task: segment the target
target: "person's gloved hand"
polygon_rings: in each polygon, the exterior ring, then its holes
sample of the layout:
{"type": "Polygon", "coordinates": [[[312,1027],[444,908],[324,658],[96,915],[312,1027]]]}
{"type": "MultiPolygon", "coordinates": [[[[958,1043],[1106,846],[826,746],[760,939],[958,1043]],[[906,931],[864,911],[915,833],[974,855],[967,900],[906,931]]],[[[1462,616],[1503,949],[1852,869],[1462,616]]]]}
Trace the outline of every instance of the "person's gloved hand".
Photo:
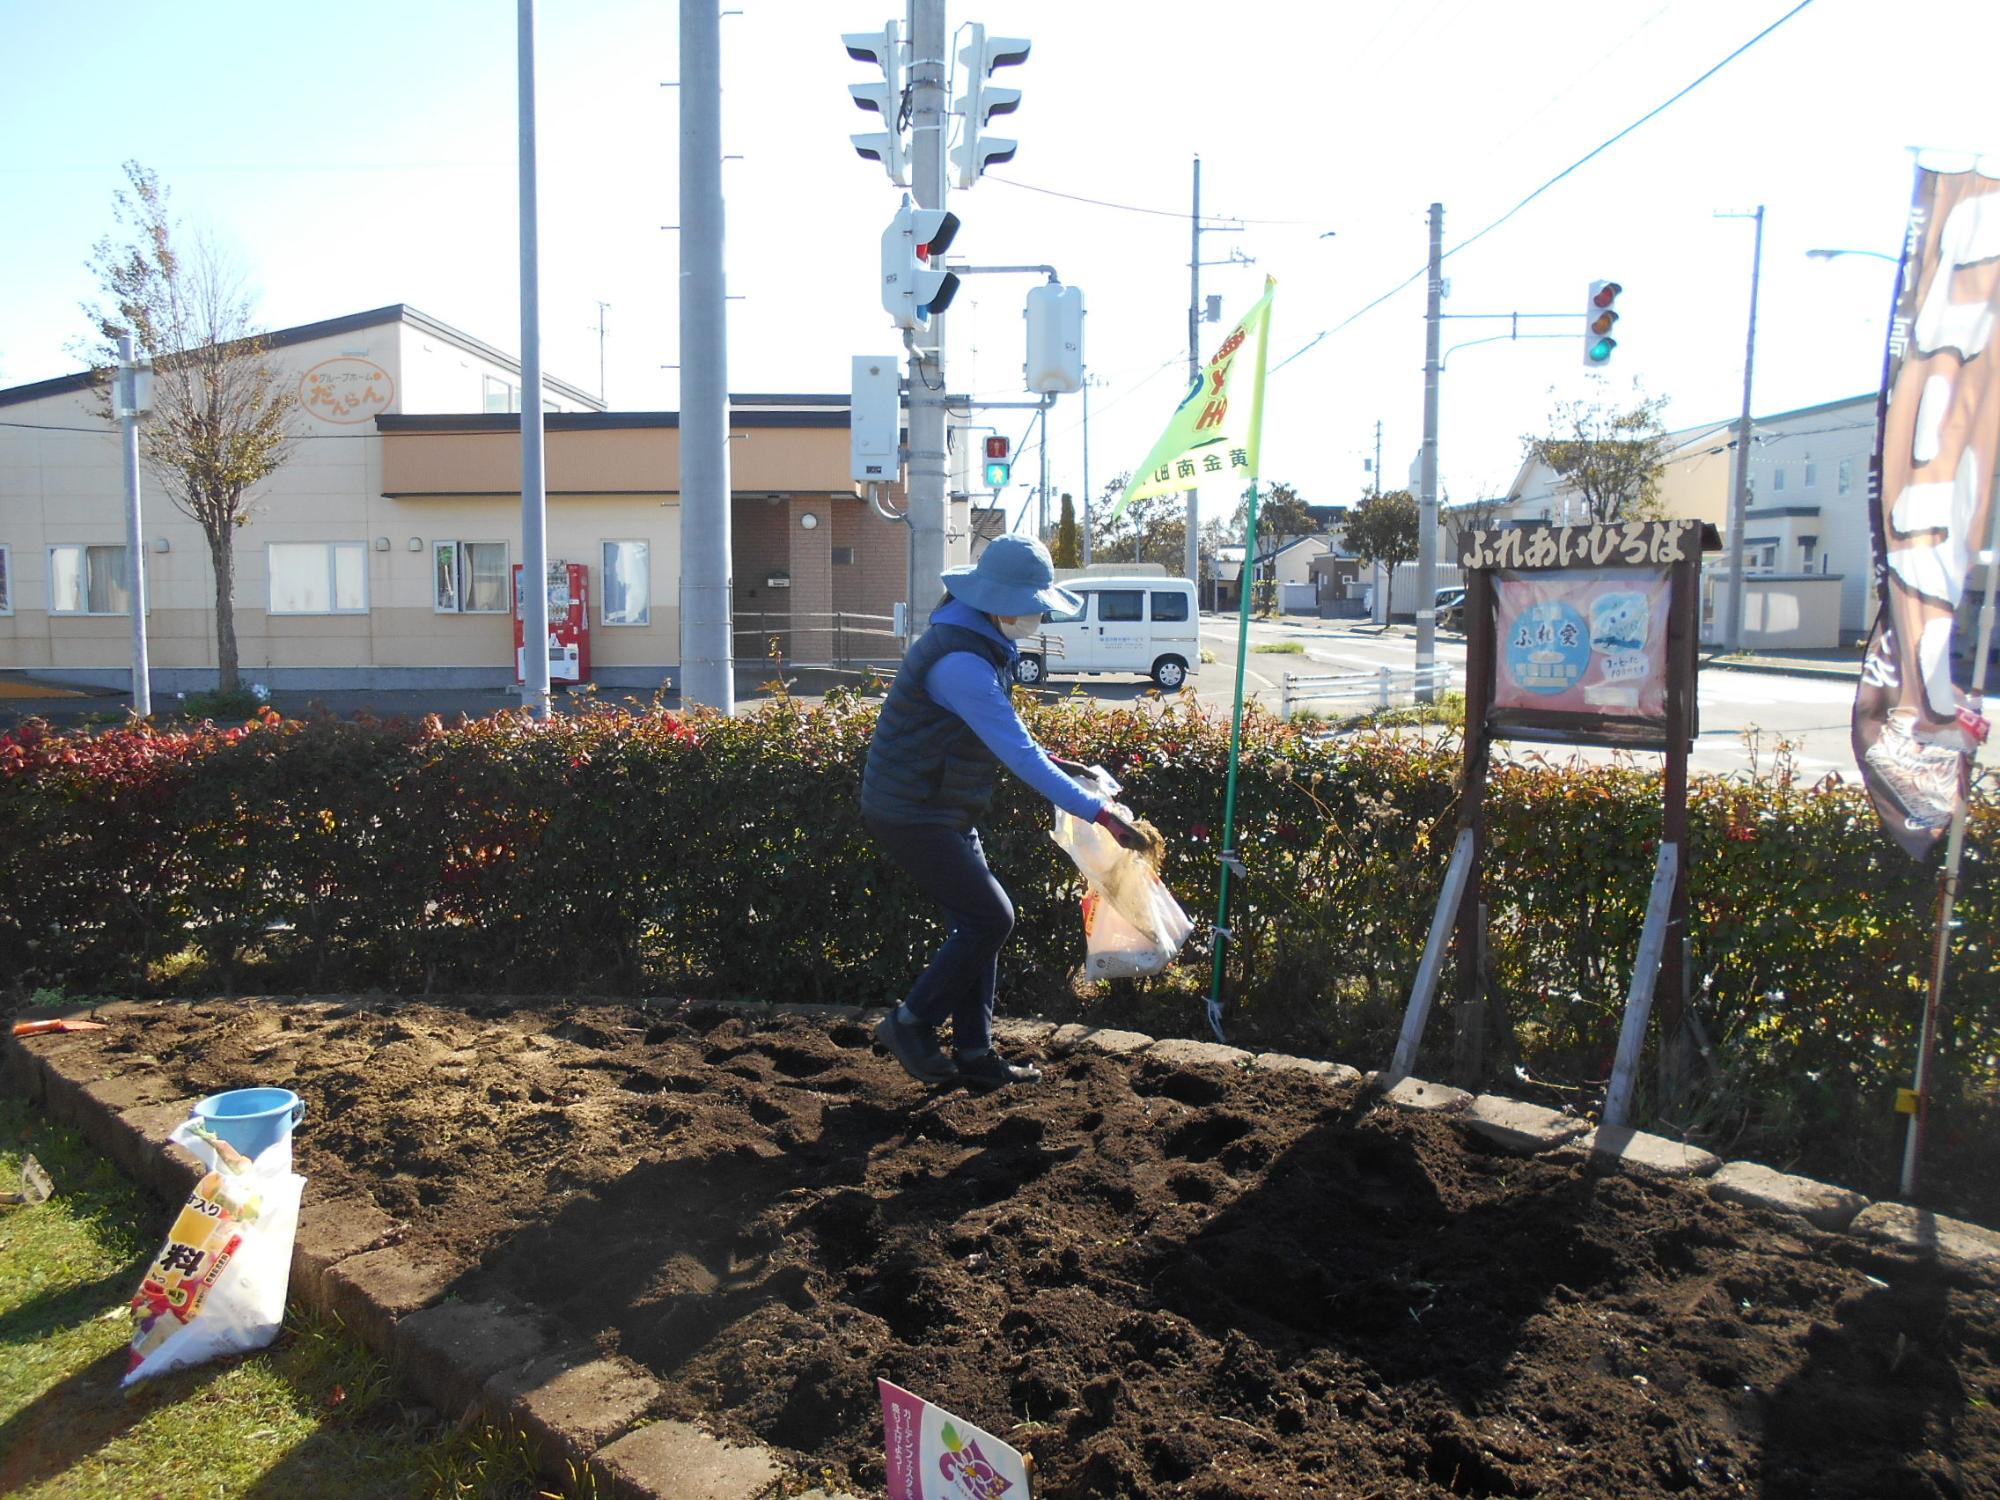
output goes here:
{"type": "Polygon", "coordinates": [[[1148,848],[1149,841],[1140,831],[1107,806],[1101,810],[1094,821],[1109,831],[1120,846],[1130,851],[1143,852],[1148,848]]]}
{"type": "Polygon", "coordinates": [[[1088,782],[1094,780],[1091,768],[1079,762],[1051,756],[1051,761],[1060,771],[1081,782],[1088,782]]]}

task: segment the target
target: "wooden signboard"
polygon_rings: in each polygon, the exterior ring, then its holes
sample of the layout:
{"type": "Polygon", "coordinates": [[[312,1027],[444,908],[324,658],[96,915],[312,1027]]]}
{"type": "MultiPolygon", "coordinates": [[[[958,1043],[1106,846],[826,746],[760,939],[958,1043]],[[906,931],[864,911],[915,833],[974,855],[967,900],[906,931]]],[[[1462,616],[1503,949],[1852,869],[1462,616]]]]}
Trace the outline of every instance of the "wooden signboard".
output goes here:
{"type": "Polygon", "coordinates": [[[1697,608],[1700,554],[1719,545],[1714,529],[1697,521],[1634,522],[1577,526],[1535,526],[1476,531],[1463,536],[1458,559],[1467,579],[1466,737],[1457,841],[1390,1075],[1405,1076],[1413,1065],[1446,945],[1455,936],[1459,958],[1459,1071],[1471,1076],[1483,1070],[1485,1039],[1485,920],[1480,877],[1486,842],[1484,798],[1492,745],[1497,738],[1662,751],[1665,756],[1663,826],[1652,890],[1603,1119],[1606,1125],[1625,1124],[1656,977],[1664,980],[1663,1032],[1678,1037],[1685,994],[1683,959],[1687,904],[1685,859],[1687,754],[1696,732],[1697,608]]]}

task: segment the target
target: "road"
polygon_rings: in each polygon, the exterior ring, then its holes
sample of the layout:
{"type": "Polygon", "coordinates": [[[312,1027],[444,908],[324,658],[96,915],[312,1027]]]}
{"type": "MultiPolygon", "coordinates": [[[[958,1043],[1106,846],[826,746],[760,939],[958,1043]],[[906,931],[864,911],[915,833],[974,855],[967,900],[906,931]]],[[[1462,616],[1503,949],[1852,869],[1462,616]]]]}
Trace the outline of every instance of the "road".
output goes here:
{"type": "MultiPolygon", "coordinates": [[[[1788,743],[1798,775],[1813,780],[1833,771],[1856,774],[1849,736],[1855,681],[1834,674],[1784,675],[1710,666],[1698,678],[1699,732],[1689,767],[1700,774],[1741,773],[1770,766],[1780,741],[1788,743]]],[[[1406,672],[1414,665],[1414,632],[1407,626],[1378,627],[1342,621],[1288,620],[1250,624],[1251,653],[1245,668],[1245,694],[1274,711],[1280,708],[1283,674],[1376,673],[1383,667],[1406,672]],[[1298,653],[1259,652],[1256,647],[1296,643],[1298,653]]],[[[1234,618],[1206,615],[1201,622],[1202,641],[1213,658],[1192,681],[1202,702],[1227,707],[1233,695],[1237,627],[1234,618]]],[[[1094,697],[1113,702],[1143,698],[1150,685],[1137,678],[1056,678],[1050,687],[1064,693],[1080,683],[1094,697]]],[[[1438,633],[1437,660],[1462,674],[1466,648],[1462,635],[1438,633]]],[[[1317,708],[1331,718],[1358,709],[1359,701],[1318,703],[1317,708]]],[[[1561,747],[1522,744],[1520,754],[1565,754],[1561,747]]],[[[1580,748],[1576,753],[1589,757],[1610,753],[1580,748]]]]}

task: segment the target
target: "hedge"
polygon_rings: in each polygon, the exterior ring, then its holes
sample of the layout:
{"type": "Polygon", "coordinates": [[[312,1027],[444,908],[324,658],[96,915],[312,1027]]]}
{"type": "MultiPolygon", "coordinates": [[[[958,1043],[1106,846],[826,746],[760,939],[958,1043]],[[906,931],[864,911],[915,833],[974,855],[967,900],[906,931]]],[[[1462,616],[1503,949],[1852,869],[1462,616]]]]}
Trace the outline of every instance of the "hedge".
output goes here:
{"type": "MultiPolygon", "coordinates": [[[[258,719],[241,726],[61,733],[32,722],[0,739],[0,973],[17,991],[185,985],[448,992],[689,993],[881,1005],[902,993],[939,937],[926,895],[881,861],[859,822],[856,787],[876,708],[838,692],[821,707],[784,700],[739,717],[602,706],[540,724],[514,712],[460,723],[258,719]]],[[[1853,781],[1798,782],[1782,761],[1761,778],[1696,778],[1690,794],[1691,977],[1715,1064],[1678,1127],[1707,1137],[1889,1131],[1886,1101],[1908,1076],[1930,963],[1936,874],[1896,851],[1853,781]]],[[[1457,739],[1377,732],[1322,739],[1256,711],[1246,721],[1236,843],[1246,864],[1227,985],[1232,1024],[1370,1066],[1386,1061],[1439,890],[1455,823],[1457,739]]],[[[1587,1084],[1608,1072],[1659,831],[1659,779],[1645,757],[1603,764],[1526,763],[1496,770],[1489,789],[1491,974],[1514,1024],[1509,1067],[1587,1084]]],[[[1200,925],[1174,978],[1151,982],[1197,1029],[1214,909],[1229,723],[1186,696],[1110,710],[1081,697],[1022,706],[1035,734],[1056,752],[1107,765],[1168,839],[1167,882],[1200,925]]],[[[1048,838],[1048,806],[1005,776],[984,840],[1018,907],[1018,928],[1005,967],[1010,1010],[1077,1002],[1081,945],[1074,871],[1048,838]]],[[[2000,1071],[1994,801],[1982,794],[1970,818],[1941,1052],[1947,1077],[1990,1098],[2000,1071]]],[[[1442,1011],[1430,1028],[1426,1069],[1448,1075],[1451,1024],[1442,1011]]]]}

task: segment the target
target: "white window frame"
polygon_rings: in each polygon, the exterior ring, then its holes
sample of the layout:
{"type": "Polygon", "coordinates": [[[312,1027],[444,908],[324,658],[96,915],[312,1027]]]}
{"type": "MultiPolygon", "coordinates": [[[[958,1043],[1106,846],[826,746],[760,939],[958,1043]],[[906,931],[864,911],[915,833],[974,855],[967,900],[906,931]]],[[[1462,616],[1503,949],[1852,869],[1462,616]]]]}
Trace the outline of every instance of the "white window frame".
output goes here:
{"type": "Polygon", "coordinates": [[[509,543],[503,539],[473,539],[434,539],[430,545],[430,563],[434,614],[512,615],[512,561],[509,543]],[[465,604],[467,593],[466,548],[473,545],[499,546],[502,550],[503,603],[496,609],[474,609],[465,604]],[[453,550],[453,599],[448,603],[440,601],[437,586],[437,553],[446,546],[453,550]]]}
{"type": "Polygon", "coordinates": [[[599,623],[606,628],[646,627],[650,625],[651,584],[652,580],[650,540],[645,538],[613,538],[602,540],[600,545],[599,610],[599,623]],[[606,609],[609,597],[610,548],[627,546],[642,548],[645,557],[644,574],[645,605],[636,619],[614,619],[606,609]]]}
{"type": "Polygon", "coordinates": [[[12,593],[13,570],[11,560],[11,548],[9,544],[0,543],[0,616],[11,616],[14,612],[12,593]]]}
{"type": "Polygon", "coordinates": [[[488,373],[483,376],[482,395],[482,412],[489,414],[501,414],[519,411],[519,386],[503,377],[488,373]],[[493,404],[496,394],[499,398],[499,405],[493,404]]]}
{"type": "Polygon", "coordinates": [[[1844,496],[1852,492],[1854,462],[1852,458],[1844,458],[1838,461],[1836,480],[1837,493],[1844,496]]]}
{"type": "Polygon", "coordinates": [[[1773,493],[1784,491],[1786,487],[1785,467],[1781,465],[1774,465],[1772,469],[1772,478],[1771,489],[1773,493]]]}
{"type": "Polygon", "coordinates": [[[271,542],[266,544],[266,614],[278,616],[366,615],[369,611],[369,585],[368,546],[365,541],[271,542]],[[324,552],[328,606],[325,610],[277,608],[271,594],[274,575],[271,558],[273,550],[279,547],[320,547],[324,552]],[[335,557],[337,549],[351,549],[360,554],[362,603],[354,607],[341,607],[338,602],[338,575],[335,557]]]}
{"type": "Polygon", "coordinates": [[[115,610],[93,610],[88,607],[87,554],[92,549],[127,551],[124,543],[74,543],[47,544],[46,555],[45,587],[49,589],[47,611],[50,616],[110,618],[131,615],[129,603],[132,593],[129,554],[127,558],[126,594],[128,602],[127,607],[115,610]],[[54,556],[58,551],[72,549],[84,551],[86,568],[85,607],[81,609],[61,609],[57,607],[52,586],[55,575],[54,556]]]}
{"type": "Polygon", "coordinates": [[[1818,463],[1812,459],[1804,462],[1804,470],[1801,488],[1806,489],[1816,488],[1818,463]]]}

